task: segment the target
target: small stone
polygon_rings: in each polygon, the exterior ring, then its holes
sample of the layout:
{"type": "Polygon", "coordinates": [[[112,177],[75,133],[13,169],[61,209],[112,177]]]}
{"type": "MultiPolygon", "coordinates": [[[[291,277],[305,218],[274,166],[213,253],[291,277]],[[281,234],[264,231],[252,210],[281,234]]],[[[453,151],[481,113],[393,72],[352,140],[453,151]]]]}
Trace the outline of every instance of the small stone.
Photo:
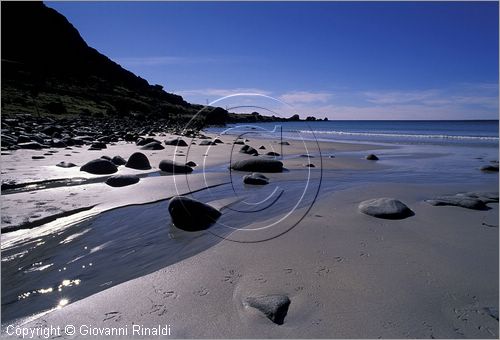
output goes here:
{"type": "Polygon", "coordinates": [[[248,306],[256,309],[263,313],[263,314],[275,324],[282,325],[287,314],[289,306],[291,302],[287,295],[268,295],[267,296],[249,297],[245,298],[245,302],[248,306]]]}
{"type": "Polygon", "coordinates": [[[375,161],[380,159],[375,155],[373,154],[370,154],[366,156],[367,161],[368,160],[372,160],[375,161]]]}

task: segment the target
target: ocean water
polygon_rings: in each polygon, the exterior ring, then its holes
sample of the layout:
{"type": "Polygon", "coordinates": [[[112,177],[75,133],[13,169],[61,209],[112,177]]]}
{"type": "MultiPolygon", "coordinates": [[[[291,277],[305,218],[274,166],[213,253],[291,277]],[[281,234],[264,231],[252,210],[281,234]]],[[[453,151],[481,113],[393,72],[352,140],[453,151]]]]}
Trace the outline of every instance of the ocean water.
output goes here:
{"type": "Polygon", "coordinates": [[[266,137],[280,138],[281,133],[283,138],[294,139],[310,139],[340,141],[349,141],[406,144],[451,144],[476,145],[498,147],[499,137],[499,120],[435,120],[431,121],[391,120],[374,120],[370,121],[362,120],[338,120],[340,121],[286,122],[231,124],[224,128],[209,128],[210,132],[234,134],[246,130],[262,134],[266,137]],[[274,130],[273,134],[268,132],[274,130]]]}

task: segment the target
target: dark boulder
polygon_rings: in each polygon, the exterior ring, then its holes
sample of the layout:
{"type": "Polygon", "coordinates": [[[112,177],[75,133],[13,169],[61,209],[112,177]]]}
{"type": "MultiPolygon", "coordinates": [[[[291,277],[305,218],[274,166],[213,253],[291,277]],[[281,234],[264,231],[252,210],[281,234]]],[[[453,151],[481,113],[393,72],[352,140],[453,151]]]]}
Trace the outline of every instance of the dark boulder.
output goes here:
{"type": "Polygon", "coordinates": [[[486,165],[481,167],[480,170],[484,172],[499,172],[499,166],[498,164],[495,164],[491,165],[486,165]]]}
{"type": "Polygon", "coordinates": [[[264,150],[267,148],[263,145],[262,144],[259,148],[259,149],[264,150]]]}
{"type": "Polygon", "coordinates": [[[270,159],[258,158],[250,158],[252,159],[247,159],[235,162],[231,165],[231,169],[239,171],[259,172],[270,173],[283,172],[283,163],[280,161],[270,159]]]}
{"type": "Polygon", "coordinates": [[[162,150],[165,148],[159,143],[155,142],[151,142],[151,143],[146,144],[139,149],[143,150],[162,150]]]}
{"type": "Polygon", "coordinates": [[[375,161],[380,159],[375,155],[373,154],[370,154],[366,156],[367,161],[368,160],[372,160],[375,161]]]}
{"type": "Polygon", "coordinates": [[[165,145],[176,146],[185,147],[189,145],[182,139],[180,138],[174,138],[176,139],[166,140],[164,141],[165,145]]]}
{"type": "Polygon", "coordinates": [[[147,138],[139,137],[136,141],[136,145],[139,146],[143,146],[152,142],[154,142],[161,143],[161,142],[153,138],[147,138]]]}
{"type": "Polygon", "coordinates": [[[192,161],[188,161],[185,165],[190,167],[194,167],[198,165],[196,163],[192,161]]]}
{"type": "Polygon", "coordinates": [[[265,154],[269,156],[273,156],[275,157],[280,156],[280,154],[276,152],[269,152],[265,154]]]}
{"type": "Polygon", "coordinates": [[[135,184],[139,182],[139,177],[134,175],[116,175],[108,178],[105,183],[110,186],[115,187],[121,187],[135,184]]]}
{"type": "Polygon", "coordinates": [[[140,152],[136,152],[131,155],[125,165],[125,167],[131,168],[139,170],[147,170],[151,169],[151,166],[147,156],[140,152]]]}
{"type": "Polygon", "coordinates": [[[80,171],[84,171],[93,174],[110,174],[114,173],[118,171],[117,167],[111,162],[109,160],[101,159],[96,159],[87,163],[80,168],[80,171]]]}
{"type": "Polygon", "coordinates": [[[361,202],[359,205],[359,211],[365,214],[379,218],[390,219],[403,219],[414,215],[413,211],[408,208],[405,204],[398,200],[391,198],[376,198],[361,202]]]}
{"type": "Polygon", "coordinates": [[[125,165],[127,162],[123,157],[119,156],[114,156],[111,160],[116,166],[125,165]]]}
{"type": "Polygon", "coordinates": [[[206,229],[216,222],[221,215],[221,213],[216,209],[202,202],[183,196],[176,196],[170,200],[168,209],[174,225],[178,228],[187,231],[198,231],[206,229]]]}
{"type": "Polygon", "coordinates": [[[253,174],[246,175],[243,177],[243,181],[245,184],[256,185],[265,185],[269,183],[269,178],[259,173],[251,173],[253,174]]]}
{"type": "Polygon", "coordinates": [[[248,145],[243,145],[245,146],[242,146],[239,152],[242,153],[251,155],[256,156],[258,156],[258,151],[252,147],[248,145]]]}
{"type": "Polygon", "coordinates": [[[159,164],[159,166],[160,170],[171,173],[190,173],[194,170],[191,167],[181,163],[175,162],[171,160],[162,160],[159,164]]]}
{"type": "Polygon", "coordinates": [[[248,306],[256,309],[263,313],[263,314],[275,324],[282,325],[286,316],[291,302],[287,295],[268,295],[267,296],[249,297],[245,298],[245,304],[248,306]]]}

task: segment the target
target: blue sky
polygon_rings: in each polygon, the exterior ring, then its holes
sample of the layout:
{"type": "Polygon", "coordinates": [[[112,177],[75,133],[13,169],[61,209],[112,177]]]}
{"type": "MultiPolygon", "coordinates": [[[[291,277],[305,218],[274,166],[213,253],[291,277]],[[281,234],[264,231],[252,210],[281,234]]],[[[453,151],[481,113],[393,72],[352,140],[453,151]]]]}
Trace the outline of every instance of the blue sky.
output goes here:
{"type": "MultiPolygon", "coordinates": [[[[498,119],[498,2],[342,2],[288,3],[220,2],[216,3],[138,2],[44,2],[68,18],[89,45],[153,84],[162,84],[167,91],[182,95],[188,101],[205,104],[226,95],[238,93],[259,93],[274,97],[291,105],[280,107],[284,114],[294,112],[333,119],[498,119]]],[[[233,98],[231,105],[250,102],[248,98],[233,98]]]]}

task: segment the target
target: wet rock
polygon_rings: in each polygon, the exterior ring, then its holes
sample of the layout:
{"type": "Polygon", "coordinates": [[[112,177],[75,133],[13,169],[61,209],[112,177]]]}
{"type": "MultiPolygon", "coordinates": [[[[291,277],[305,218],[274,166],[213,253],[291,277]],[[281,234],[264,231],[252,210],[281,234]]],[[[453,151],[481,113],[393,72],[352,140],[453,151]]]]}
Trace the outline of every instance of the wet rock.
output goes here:
{"type": "Polygon", "coordinates": [[[123,157],[119,156],[114,156],[111,160],[116,166],[125,165],[127,162],[123,157]]]}
{"type": "Polygon", "coordinates": [[[281,142],[278,144],[283,145],[290,145],[290,143],[286,141],[282,141],[284,142],[281,142]]]}
{"type": "Polygon", "coordinates": [[[27,143],[32,141],[32,140],[29,136],[23,135],[19,135],[17,138],[17,144],[22,143],[27,143]]]}
{"type": "Polygon", "coordinates": [[[269,183],[269,179],[265,176],[263,174],[257,173],[252,173],[252,174],[244,176],[243,179],[243,180],[245,184],[256,185],[265,185],[269,183]]]}
{"type": "Polygon", "coordinates": [[[171,160],[162,160],[159,165],[160,170],[171,173],[190,173],[194,170],[191,167],[181,163],[175,162],[171,160]]]}
{"type": "Polygon", "coordinates": [[[160,143],[154,142],[152,142],[145,145],[140,148],[142,150],[163,150],[164,148],[160,143]]]}
{"type": "Polygon", "coordinates": [[[32,156],[32,159],[36,160],[40,159],[44,159],[46,157],[42,156],[32,156]]]}
{"type": "Polygon", "coordinates": [[[374,217],[388,219],[403,219],[414,215],[413,211],[408,208],[405,204],[398,200],[391,198],[376,198],[361,202],[358,207],[359,211],[363,213],[374,217]]]}
{"type": "Polygon", "coordinates": [[[170,199],[168,210],[172,219],[173,224],[178,228],[187,231],[198,231],[206,229],[216,222],[221,215],[221,213],[216,209],[204,203],[187,197],[177,196],[170,199]]]}
{"type": "Polygon", "coordinates": [[[112,158],[110,156],[104,155],[99,158],[104,159],[109,161],[112,161],[112,158]]]}
{"type": "Polygon", "coordinates": [[[140,152],[136,152],[131,155],[125,165],[125,167],[131,168],[139,170],[147,170],[151,169],[151,166],[147,156],[140,152]]]}
{"type": "Polygon", "coordinates": [[[289,306],[291,302],[287,295],[268,295],[267,296],[249,297],[245,298],[245,304],[248,306],[256,309],[263,313],[263,314],[275,324],[282,325],[287,314],[289,306]]]}
{"type": "Polygon", "coordinates": [[[114,173],[118,171],[117,167],[111,162],[109,160],[101,159],[96,159],[87,163],[80,168],[80,171],[84,171],[93,174],[110,174],[114,173]]]}
{"type": "Polygon", "coordinates": [[[372,160],[375,161],[380,159],[375,155],[373,154],[370,154],[366,156],[367,161],[368,160],[372,160]]]}
{"type": "Polygon", "coordinates": [[[238,140],[234,141],[234,144],[239,145],[244,145],[245,143],[245,141],[241,139],[236,139],[238,140]]]}
{"type": "Polygon", "coordinates": [[[491,165],[485,165],[480,168],[481,171],[486,172],[499,172],[499,166],[498,164],[495,164],[491,165]]]}
{"type": "Polygon", "coordinates": [[[115,187],[121,187],[135,184],[139,182],[139,177],[134,175],[116,175],[108,178],[105,183],[110,186],[115,187]]]}
{"type": "Polygon", "coordinates": [[[267,148],[263,145],[262,144],[259,148],[259,149],[264,150],[267,148]]]}
{"type": "Polygon", "coordinates": [[[198,165],[194,162],[192,161],[190,161],[185,164],[185,165],[190,167],[194,167],[198,165]]]}
{"type": "Polygon", "coordinates": [[[223,144],[223,141],[218,138],[216,138],[212,141],[216,144],[223,144]]]}
{"type": "Polygon", "coordinates": [[[310,167],[314,168],[315,166],[315,165],[311,163],[304,164],[305,167],[310,167]]]}
{"type": "Polygon", "coordinates": [[[102,142],[93,142],[91,145],[89,150],[100,150],[105,149],[107,148],[106,143],[102,142]]]}
{"type": "Polygon", "coordinates": [[[258,155],[258,151],[252,147],[248,145],[243,145],[245,146],[242,146],[239,152],[242,153],[251,155],[256,156],[258,155]]]}
{"type": "Polygon", "coordinates": [[[177,146],[184,147],[188,146],[188,145],[184,140],[179,138],[177,138],[170,140],[166,140],[164,141],[165,145],[177,146]]]}
{"type": "Polygon", "coordinates": [[[37,142],[28,142],[24,143],[20,143],[16,145],[22,149],[26,149],[39,150],[43,148],[44,148],[44,146],[37,142]]]}
{"type": "Polygon", "coordinates": [[[268,152],[265,154],[269,156],[273,156],[275,157],[280,156],[280,154],[276,152],[268,152]]]}
{"type": "Polygon", "coordinates": [[[64,168],[68,168],[75,167],[76,165],[76,164],[69,162],[61,161],[63,162],[61,162],[57,164],[56,165],[56,166],[64,168]]]}
{"type": "Polygon", "coordinates": [[[283,163],[280,161],[270,159],[260,158],[252,158],[235,162],[231,165],[231,169],[241,171],[255,172],[274,173],[283,171],[283,163]]]}

